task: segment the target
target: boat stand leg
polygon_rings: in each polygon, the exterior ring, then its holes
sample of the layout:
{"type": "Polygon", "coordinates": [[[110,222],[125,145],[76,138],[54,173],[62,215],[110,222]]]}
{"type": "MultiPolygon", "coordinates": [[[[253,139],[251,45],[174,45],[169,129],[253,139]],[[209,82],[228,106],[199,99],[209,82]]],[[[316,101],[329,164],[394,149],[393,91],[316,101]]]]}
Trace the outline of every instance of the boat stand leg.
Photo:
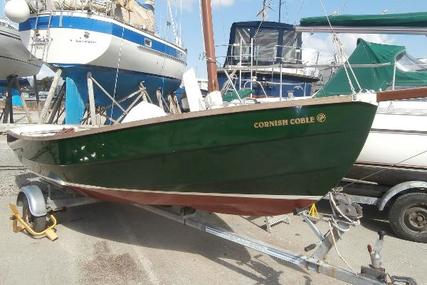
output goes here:
{"type": "Polygon", "coordinates": [[[168,95],[169,109],[172,114],[178,114],[182,113],[182,112],[177,99],[175,95],[168,95]]]}
{"type": "Polygon", "coordinates": [[[88,94],[89,100],[90,117],[92,126],[96,126],[97,124],[97,117],[95,109],[95,99],[93,85],[92,76],[90,72],[88,72],[87,77],[88,94]]]}
{"type": "Polygon", "coordinates": [[[277,217],[271,216],[265,216],[264,220],[265,222],[265,228],[268,233],[271,233],[272,229],[272,227],[282,222],[289,224],[290,223],[289,219],[287,215],[282,215],[280,216],[275,216],[277,217]]]}
{"type": "Polygon", "coordinates": [[[61,78],[62,70],[60,69],[58,69],[55,74],[54,78],[50,87],[48,94],[41,112],[40,119],[40,123],[45,123],[47,119],[47,115],[49,111],[49,109],[51,105],[52,100],[55,94],[56,89],[59,82],[60,76],[61,78]]]}
{"type": "Polygon", "coordinates": [[[156,92],[156,97],[158,102],[158,106],[163,110],[166,111],[165,109],[165,105],[164,107],[162,98],[163,97],[162,93],[160,89],[157,89],[156,92]]]}
{"type": "Polygon", "coordinates": [[[55,117],[59,118],[58,117],[62,103],[63,100],[65,96],[65,83],[61,88],[58,95],[57,95],[56,99],[53,104],[53,107],[47,122],[49,123],[47,124],[51,124],[55,121],[55,117]]]}

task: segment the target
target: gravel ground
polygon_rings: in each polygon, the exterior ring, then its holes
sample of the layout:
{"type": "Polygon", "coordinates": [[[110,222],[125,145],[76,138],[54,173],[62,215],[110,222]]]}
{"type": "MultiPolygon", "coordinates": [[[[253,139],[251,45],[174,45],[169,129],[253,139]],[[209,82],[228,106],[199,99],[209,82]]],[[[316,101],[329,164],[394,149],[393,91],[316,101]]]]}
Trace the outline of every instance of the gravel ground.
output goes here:
{"type": "Polygon", "coordinates": [[[0,133],[0,196],[8,196],[16,194],[19,192],[19,188],[17,187],[16,178],[17,175],[21,175],[26,173],[26,171],[21,164],[14,154],[8,147],[6,143],[6,135],[0,133]]]}
{"type": "MultiPolygon", "coordinates": [[[[34,176],[25,171],[7,146],[4,134],[0,136],[0,284],[28,284],[29,280],[34,284],[240,284],[317,284],[321,285],[342,284],[334,279],[284,265],[281,261],[165,219],[129,205],[102,203],[72,208],[56,215],[60,223],[57,227],[59,238],[55,243],[45,239],[33,239],[22,233],[14,234],[10,227],[8,203],[15,201],[19,185],[29,183],[34,176]]],[[[366,265],[369,261],[366,245],[375,241],[377,237],[376,231],[385,229],[388,233],[384,248],[384,265],[391,274],[415,277],[419,284],[427,284],[427,276],[425,272],[427,265],[427,245],[397,239],[391,234],[389,225],[372,208],[362,221],[362,225],[352,230],[339,242],[339,250],[357,272],[361,265],[366,265]]],[[[317,240],[306,225],[299,217],[290,216],[290,224],[281,223],[273,228],[273,233],[269,234],[260,228],[263,219],[226,215],[204,215],[205,220],[245,236],[249,236],[304,255],[303,248],[317,240]]],[[[334,250],[328,257],[330,263],[345,267],[334,250]]],[[[324,231],[328,228],[326,223],[321,222],[317,225],[324,231]]]]}

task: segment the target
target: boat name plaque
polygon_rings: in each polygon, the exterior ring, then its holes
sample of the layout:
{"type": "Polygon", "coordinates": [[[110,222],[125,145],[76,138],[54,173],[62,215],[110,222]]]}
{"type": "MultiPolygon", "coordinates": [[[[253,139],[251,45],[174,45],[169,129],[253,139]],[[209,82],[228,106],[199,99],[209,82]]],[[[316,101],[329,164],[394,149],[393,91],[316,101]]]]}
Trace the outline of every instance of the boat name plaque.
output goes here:
{"type": "Polygon", "coordinates": [[[263,128],[280,127],[292,125],[296,125],[313,124],[319,123],[321,124],[325,123],[327,118],[326,114],[322,113],[320,113],[315,116],[301,117],[288,119],[284,119],[265,121],[255,122],[253,125],[254,128],[263,128]]]}

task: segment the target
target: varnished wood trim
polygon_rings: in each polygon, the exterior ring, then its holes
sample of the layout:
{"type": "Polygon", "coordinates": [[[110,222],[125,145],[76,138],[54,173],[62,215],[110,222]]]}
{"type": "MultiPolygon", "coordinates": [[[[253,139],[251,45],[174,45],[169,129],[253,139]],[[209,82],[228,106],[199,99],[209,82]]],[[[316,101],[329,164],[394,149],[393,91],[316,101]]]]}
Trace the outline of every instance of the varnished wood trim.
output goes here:
{"type": "Polygon", "coordinates": [[[378,92],[377,95],[377,101],[379,102],[397,100],[407,99],[418,98],[423,98],[427,97],[427,87],[423,87],[421,88],[415,88],[396,90],[378,92]]]}
{"type": "Polygon", "coordinates": [[[107,126],[69,133],[42,137],[28,136],[18,133],[19,129],[13,130],[9,130],[7,134],[20,138],[28,140],[38,140],[42,141],[55,140],[59,140],[113,131],[117,131],[125,129],[160,123],[170,122],[188,119],[221,115],[240,113],[256,111],[278,109],[293,107],[334,104],[354,102],[352,96],[330,96],[328,97],[312,98],[269,103],[263,103],[247,105],[242,105],[230,107],[226,107],[201,111],[177,114],[131,122],[107,126]]]}

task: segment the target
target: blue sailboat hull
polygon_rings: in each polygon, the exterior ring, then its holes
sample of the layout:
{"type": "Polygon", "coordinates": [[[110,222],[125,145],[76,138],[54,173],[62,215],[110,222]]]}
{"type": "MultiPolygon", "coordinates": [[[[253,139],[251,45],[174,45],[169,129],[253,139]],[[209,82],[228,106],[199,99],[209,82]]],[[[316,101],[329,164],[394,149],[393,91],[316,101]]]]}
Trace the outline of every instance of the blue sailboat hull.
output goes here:
{"type": "MultiPolygon", "coordinates": [[[[163,95],[170,94],[178,88],[180,84],[180,80],[164,77],[157,75],[124,70],[119,70],[108,68],[80,65],[58,65],[63,71],[63,77],[66,81],[66,101],[65,106],[67,111],[65,121],[66,124],[80,124],[84,114],[88,100],[88,95],[87,74],[90,72],[95,80],[117,101],[126,97],[132,93],[138,91],[141,83],[145,86],[150,97],[153,102],[157,104],[156,90],[160,90],[163,95]]],[[[112,100],[94,83],[95,105],[107,107],[112,105],[112,100]]],[[[115,119],[122,114],[121,110],[116,106],[109,109],[108,115],[115,119]]],[[[128,100],[121,103],[124,108],[130,104],[135,97],[133,97],[128,100]]]]}

